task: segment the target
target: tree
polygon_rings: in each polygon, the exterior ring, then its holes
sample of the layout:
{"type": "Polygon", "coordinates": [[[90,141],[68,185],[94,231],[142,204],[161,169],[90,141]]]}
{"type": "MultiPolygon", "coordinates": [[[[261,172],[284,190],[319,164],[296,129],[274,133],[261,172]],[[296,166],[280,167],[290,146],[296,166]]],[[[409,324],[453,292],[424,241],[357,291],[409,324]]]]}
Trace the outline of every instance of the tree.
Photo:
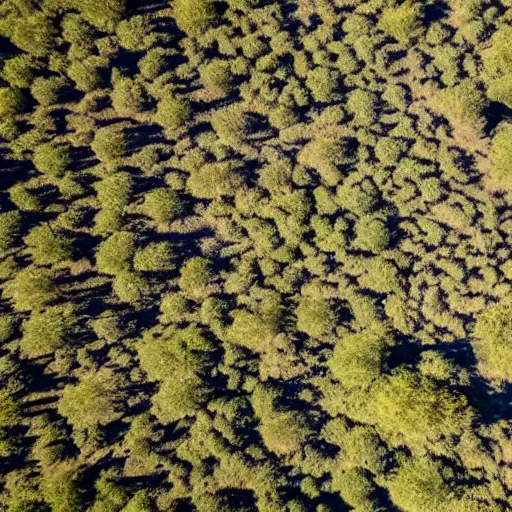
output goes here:
{"type": "Polygon", "coordinates": [[[12,37],[14,44],[23,50],[36,57],[45,57],[55,46],[58,35],[57,31],[53,25],[51,20],[41,12],[34,11],[30,16],[26,16],[15,25],[12,37]]]}
{"type": "Polygon", "coordinates": [[[426,456],[406,460],[402,463],[395,474],[390,477],[386,484],[393,502],[405,512],[435,512],[445,509],[453,495],[453,485],[447,481],[443,475],[446,471],[442,464],[431,460],[426,456]]]}
{"type": "Polygon", "coordinates": [[[236,161],[223,161],[225,162],[212,163],[206,164],[192,173],[187,182],[187,186],[194,197],[202,199],[214,199],[223,196],[229,197],[234,195],[236,191],[243,183],[243,177],[236,171],[238,166],[236,161]]]}
{"type": "Polygon", "coordinates": [[[346,104],[347,108],[354,116],[354,121],[357,125],[366,126],[372,125],[377,120],[377,100],[374,93],[361,89],[355,89],[349,93],[346,104]]]}
{"type": "Polygon", "coordinates": [[[331,306],[327,300],[322,297],[310,297],[306,296],[301,298],[296,310],[297,320],[297,329],[313,337],[320,338],[330,334],[336,325],[336,316],[331,306]]]}
{"type": "Polygon", "coordinates": [[[158,188],[147,192],[144,196],[144,201],[141,207],[141,211],[159,224],[170,222],[179,217],[183,212],[183,203],[178,193],[172,189],[166,188],[158,188]]]}
{"type": "Polygon", "coordinates": [[[500,303],[490,306],[488,309],[478,316],[474,331],[474,340],[471,342],[474,347],[478,362],[478,368],[481,374],[486,378],[501,381],[512,381],[512,370],[507,362],[512,354],[512,306],[505,303],[500,303]]]}
{"type": "Polygon", "coordinates": [[[56,76],[52,76],[48,78],[40,77],[36,77],[32,83],[30,90],[32,96],[41,106],[50,106],[58,103],[61,96],[61,92],[68,83],[68,82],[64,77],[56,76]]]}
{"type": "Polygon", "coordinates": [[[196,37],[204,33],[208,28],[212,26],[216,19],[216,10],[211,0],[199,0],[192,4],[187,0],[176,0],[173,4],[173,14],[179,28],[191,37],[196,37]]]}
{"type": "Polygon", "coordinates": [[[310,90],[316,102],[329,103],[339,100],[340,96],[337,92],[338,88],[339,88],[340,78],[339,72],[323,67],[319,66],[308,72],[306,80],[306,85],[310,90]]]}
{"type": "Polygon", "coordinates": [[[170,271],[176,268],[175,260],[176,258],[174,249],[171,243],[166,241],[161,242],[154,242],[149,244],[145,247],[136,251],[134,258],[134,268],[139,271],[153,272],[170,271]]]}
{"type": "Polygon", "coordinates": [[[167,129],[176,129],[182,126],[192,118],[192,108],[190,102],[184,97],[168,94],[158,102],[157,109],[154,120],[164,128],[167,129]]]}
{"type": "Polygon", "coordinates": [[[403,3],[398,6],[390,7],[383,10],[379,21],[379,26],[400,42],[407,42],[412,38],[420,34],[422,29],[422,25],[421,21],[422,15],[422,3],[412,1],[403,3]]]}
{"type": "Polygon", "coordinates": [[[108,32],[113,32],[125,13],[125,0],[107,0],[99,4],[94,0],[81,0],[79,8],[83,16],[92,24],[99,29],[108,32]]]}
{"type": "Polygon", "coordinates": [[[107,425],[122,416],[126,395],[122,387],[123,383],[119,381],[119,376],[114,374],[111,369],[103,368],[97,371],[90,371],[83,376],[77,384],[70,384],[66,385],[58,405],[59,414],[65,417],[75,430],[87,430],[95,427],[107,425]]]}
{"type": "Polygon", "coordinates": [[[151,292],[150,288],[145,278],[140,273],[124,270],[116,274],[113,283],[113,291],[121,301],[131,304],[139,302],[151,292]]]}
{"type": "Polygon", "coordinates": [[[25,99],[23,94],[18,88],[6,87],[0,87],[0,116],[12,116],[22,111],[25,106],[25,99]]]}
{"type": "Polygon", "coordinates": [[[70,462],[65,462],[55,466],[50,472],[45,472],[43,478],[41,488],[45,501],[51,505],[52,512],[80,512],[84,511],[84,491],[80,485],[80,476],[75,466],[70,462]]]}
{"type": "Polygon", "coordinates": [[[267,448],[273,452],[280,456],[290,455],[298,451],[308,438],[312,432],[307,423],[305,417],[302,413],[295,411],[288,411],[284,412],[278,412],[263,418],[259,427],[259,431],[267,448]]]}
{"type": "Polygon", "coordinates": [[[399,368],[375,389],[372,396],[370,406],[376,426],[395,445],[404,443],[412,447],[422,446],[434,443],[439,443],[441,439],[459,435],[471,425],[472,413],[468,406],[467,399],[457,391],[447,388],[424,376],[409,370],[399,368]]]}
{"type": "Polygon", "coordinates": [[[83,92],[91,92],[98,88],[102,82],[102,78],[98,70],[101,66],[102,62],[99,57],[92,55],[83,60],[73,60],[67,69],[67,73],[70,79],[74,81],[77,89],[83,92]]]}
{"type": "Polygon", "coordinates": [[[160,47],[148,49],[138,62],[139,71],[142,76],[148,80],[154,80],[164,73],[166,71],[168,63],[168,59],[171,55],[170,51],[160,47]]]}
{"type": "Polygon", "coordinates": [[[207,294],[208,285],[212,282],[214,275],[211,268],[211,263],[208,259],[201,257],[194,257],[187,260],[180,270],[180,275],[179,284],[181,289],[190,297],[196,299],[203,297],[207,294]]]}
{"type": "Polygon", "coordinates": [[[350,334],[337,341],[332,356],[329,361],[329,367],[334,377],[348,388],[368,388],[386,371],[386,356],[392,342],[385,333],[385,327],[382,333],[366,330],[356,334],[350,334]]]}
{"type": "Polygon", "coordinates": [[[355,229],[356,237],[353,243],[354,246],[360,250],[367,251],[377,254],[381,252],[389,246],[390,240],[390,232],[385,222],[377,217],[371,216],[365,216],[358,220],[355,229]]]}
{"type": "Polygon", "coordinates": [[[0,213],[0,253],[7,251],[13,248],[18,244],[20,237],[21,224],[22,220],[22,216],[18,210],[12,210],[12,211],[0,213]]]}
{"type": "Polygon", "coordinates": [[[133,180],[131,176],[128,172],[121,171],[107,176],[99,182],[94,185],[97,192],[98,199],[102,207],[110,211],[122,212],[125,207],[129,204],[133,187],[133,180]]]}
{"type": "Polygon", "coordinates": [[[100,161],[101,161],[108,165],[115,165],[126,153],[126,138],[122,128],[111,125],[98,129],[92,142],[91,147],[100,161]]]}
{"type": "Polygon", "coordinates": [[[76,325],[76,320],[77,311],[73,304],[66,304],[64,305],[52,306],[42,311],[34,310],[28,319],[24,321],[22,328],[23,334],[20,344],[20,348],[25,355],[30,358],[35,358],[52,353],[59,349],[64,348],[74,337],[74,332],[76,325]]]}
{"type": "Polygon", "coordinates": [[[52,302],[59,296],[53,279],[53,275],[51,271],[47,269],[34,266],[29,266],[18,272],[14,278],[4,286],[4,294],[13,301],[15,309],[21,311],[25,311],[44,306],[52,302]]]}
{"type": "Polygon", "coordinates": [[[155,40],[155,34],[151,34],[151,26],[149,18],[141,15],[135,15],[128,19],[122,20],[117,26],[116,31],[120,45],[124,48],[131,51],[143,51],[148,50],[155,40]]]}
{"type": "Polygon", "coordinates": [[[512,124],[504,123],[498,129],[492,141],[490,159],[493,165],[490,170],[490,176],[493,181],[493,185],[497,188],[508,191],[512,191],[512,179],[510,175],[510,162],[512,158],[512,147],[510,144],[510,139],[512,136],[512,124]]]}
{"type": "Polygon", "coordinates": [[[214,59],[199,69],[202,83],[211,94],[216,97],[226,97],[233,91],[233,77],[230,64],[227,61],[219,59],[214,59]]]}
{"type": "Polygon", "coordinates": [[[134,233],[125,231],[121,231],[113,234],[99,245],[96,254],[96,264],[99,271],[108,274],[115,275],[125,271],[129,271],[132,266],[132,260],[135,253],[135,243],[136,237],[134,233]]]}
{"type": "Polygon", "coordinates": [[[136,81],[126,77],[120,77],[114,84],[112,95],[112,104],[117,113],[121,116],[125,116],[127,117],[135,115],[143,111],[147,102],[146,92],[142,84],[136,81]]]}
{"type": "Polygon", "coordinates": [[[30,55],[22,54],[7,59],[4,63],[2,71],[2,77],[8,82],[10,86],[21,89],[25,88],[29,88],[34,78],[34,71],[38,66],[34,59],[30,55]]]}
{"type": "Polygon", "coordinates": [[[58,263],[71,258],[73,245],[72,241],[70,238],[56,232],[51,228],[49,224],[45,223],[34,227],[24,239],[30,253],[34,262],[39,265],[50,265],[58,263]]]}

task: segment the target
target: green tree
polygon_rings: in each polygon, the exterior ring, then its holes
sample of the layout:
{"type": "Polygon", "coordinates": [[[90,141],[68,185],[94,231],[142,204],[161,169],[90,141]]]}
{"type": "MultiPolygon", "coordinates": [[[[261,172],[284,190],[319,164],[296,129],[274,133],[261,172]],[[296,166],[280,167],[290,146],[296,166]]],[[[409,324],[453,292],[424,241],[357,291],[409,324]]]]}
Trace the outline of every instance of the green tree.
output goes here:
{"type": "Polygon", "coordinates": [[[172,221],[180,216],[183,212],[183,203],[176,191],[168,188],[158,188],[147,192],[144,196],[144,201],[141,207],[141,211],[157,223],[161,224],[172,221]]]}
{"type": "Polygon", "coordinates": [[[270,451],[275,453],[280,456],[293,454],[299,450],[306,441],[312,432],[308,425],[305,417],[302,413],[295,411],[287,411],[285,412],[278,412],[263,418],[259,427],[259,431],[265,444],[270,451]]]}
{"type": "Polygon", "coordinates": [[[201,257],[194,257],[187,260],[180,270],[180,276],[179,283],[180,287],[186,294],[192,298],[197,299],[204,297],[207,292],[208,286],[212,281],[214,277],[211,267],[211,263],[208,259],[201,257]]]}
{"type": "Polygon", "coordinates": [[[15,247],[19,243],[21,227],[22,216],[18,210],[12,210],[12,211],[0,213],[0,253],[7,251],[15,247]]]}
{"type": "Polygon", "coordinates": [[[147,102],[146,92],[142,84],[127,77],[120,77],[114,84],[113,91],[111,96],[112,100],[112,104],[117,113],[121,116],[129,117],[137,114],[143,111],[147,102]]]}
{"type": "Polygon", "coordinates": [[[55,46],[58,35],[57,31],[53,25],[52,21],[41,12],[34,11],[30,16],[24,17],[16,23],[12,37],[14,44],[23,50],[36,57],[45,57],[55,46]]]}
{"type": "Polygon", "coordinates": [[[13,279],[4,286],[4,295],[13,301],[15,309],[21,311],[25,311],[44,306],[52,302],[59,296],[55,285],[52,272],[47,269],[34,266],[29,266],[17,273],[13,279]]]}
{"type": "Polygon", "coordinates": [[[492,145],[490,155],[490,159],[493,165],[490,170],[490,176],[493,181],[493,185],[497,188],[512,192],[512,179],[509,172],[510,168],[509,164],[512,158],[512,147],[510,144],[510,139],[512,136],[512,124],[506,123],[499,127],[492,141],[492,145]]]}
{"type": "Polygon", "coordinates": [[[113,234],[99,245],[96,254],[96,264],[99,271],[108,274],[115,275],[125,271],[129,271],[132,266],[132,262],[136,247],[135,241],[137,237],[133,232],[121,231],[113,234]]]}
{"type": "Polygon", "coordinates": [[[140,15],[135,15],[128,19],[122,20],[117,26],[116,31],[119,43],[125,49],[132,51],[143,51],[148,50],[155,41],[155,34],[151,34],[151,25],[150,20],[148,17],[140,15]]]}
{"type": "Polygon", "coordinates": [[[512,371],[507,363],[512,353],[512,306],[505,303],[499,303],[489,307],[488,309],[478,316],[474,331],[474,339],[472,343],[474,347],[478,362],[478,367],[480,372],[485,378],[494,379],[501,381],[512,381],[512,371]]]}
{"type": "Polygon", "coordinates": [[[377,119],[377,99],[374,93],[361,89],[355,89],[348,94],[346,105],[349,112],[353,114],[355,124],[363,126],[371,126],[377,119]]]}
{"type": "Polygon", "coordinates": [[[100,426],[104,426],[121,417],[124,411],[124,405],[126,394],[118,377],[109,368],[103,368],[97,371],[90,371],[81,378],[77,384],[69,384],[65,387],[58,405],[59,414],[65,417],[75,430],[86,430],[100,426]]]}
{"type": "Polygon", "coordinates": [[[194,197],[201,199],[214,199],[223,196],[229,197],[234,195],[236,191],[243,183],[243,177],[237,171],[238,166],[236,161],[223,161],[225,162],[209,163],[194,171],[190,176],[187,182],[187,186],[194,197]]]}
{"type": "Polygon", "coordinates": [[[168,94],[158,102],[157,109],[154,120],[164,128],[167,129],[176,129],[181,127],[192,118],[192,107],[188,99],[182,96],[176,96],[172,94],[168,94]]]}
{"type": "Polygon", "coordinates": [[[54,231],[49,224],[45,223],[38,226],[34,227],[24,239],[33,260],[37,265],[51,265],[71,258],[73,243],[70,238],[54,231]]]}
{"type": "Polygon", "coordinates": [[[388,247],[390,242],[390,233],[386,223],[382,220],[373,216],[364,216],[356,222],[355,230],[356,236],[353,244],[356,248],[378,254],[388,247]]]}
{"type": "Polygon", "coordinates": [[[317,67],[307,73],[306,84],[310,90],[316,102],[328,103],[339,100],[341,96],[337,93],[340,83],[340,76],[338,72],[324,67],[317,67]]]}
{"type": "Polygon", "coordinates": [[[383,10],[379,22],[379,26],[400,42],[407,42],[412,38],[419,35],[422,30],[422,2],[408,1],[397,6],[389,7],[383,10]]]}
{"type": "Polygon", "coordinates": [[[111,125],[98,129],[92,142],[91,147],[100,161],[108,165],[114,165],[125,155],[127,150],[126,145],[126,138],[122,129],[116,126],[111,125]]]}
{"type": "Polygon", "coordinates": [[[301,298],[296,310],[297,320],[297,329],[313,337],[320,338],[330,334],[336,325],[336,316],[331,306],[327,300],[322,297],[308,297],[306,296],[301,298]]]}
{"type": "Polygon", "coordinates": [[[25,355],[30,358],[35,358],[52,353],[59,349],[64,348],[74,337],[74,332],[77,321],[76,314],[77,316],[76,308],[71,304],[53,306],[41,311],[33,311],[28,319],[24,321],[22,328],[23,334],[20,344],[20,348],[25,355]]]}
{"type": "Polygon", "coordinates": [[[0,116],[11,116],[16,114],[22,111],[25,106],[25,99],[23,94],[18,88],[6,87],[0,87],[0,116]]]}
{"type": "Polygon", "coordinates": [[[50,504],[52,512],[81,512],[85,510],[85,500],[84,491],[81,487],[80,476],[77,469],[72,462],[65,462],[55,466],[51,471],[44,473],[41,486],[42,494],[46,502],[50,504]]]}
{"type": "Polygon", "coordinates": [[[209,93],[216,97],[227,97],[233,90],[233,77],[230,64],[227,61],[219,59],[214,59],[199,69],[202,83],[206,88],[209,93]]]}
{"type": "Polygon", "coordinates": [[[368,388],[386,371],[386,357],[392,342],[386,334],[382,325],[382,333],[366,330],[356,334],[350,334],[337,341],[331,358],[329,362],[329,367],[334,377],[348,388],[368,388]]]}
{"type": "Polygon", "coordinates": [[[179,28],[191,37],[197,37],[204,33],[208,28],[212,26],[216,19],[216,10],[211,0],[199,0],[192,4],[187,0],[177,0],[173,2],[173,14],[179,28]]]}
{"type": "Polygon", "coordinates": [[[56,76],[52,76],[47,78],[43,77],[36,77],[32,83],[30,90],[32,97],[41,105],[46,107],[57,104],[61,96],[61,94],[68,82],[64,77],[56,76]]]}
{"type": "Polygon", "coordinates": [[[113,283],[113,291],[121,301],[131,304],[139,302],[145,298],[151,291],[148,283],[142,275],[138,273],[124,270],[116,274],[113,283]]]}
{"type": "Polygon", "coordinates": [[[95,0],[81,0],[79,8],[83,16],[93,25],[102,31],[113,32],[125,13],[126,7],[125,0],[107,0],[99,5],[95,0]]]}
{"type": "Polygon", "coordinates": [[[71,162],[71,159],[69,147],[65,144],[61,144],[54,142],[47,142],[39,145],[34,151],[33,158],[33,162],[36,169],[43,173],[51,176],[60,177],[64,174],[71,162]]]}
{"type": "Polygon", "coordinates": [[[22,54],[10,58],[5,61],[2,70],[2,76],[9,84],[12,87],[23,89],[24,88],[29,88],[34,78],[34,71],[38,66],[34,59],[30,55],[22,54]]]}
{"type": "Polygon", "coordinates": [[[154,242],[149,244],[145,247],[136,251],[134,258],[134,268],[139,271],[155,272],[168,271],[174,270],[176,267],[175,258],[176,260],[175,252],[171,243],[166,241],[161,242],[154,242]]]}

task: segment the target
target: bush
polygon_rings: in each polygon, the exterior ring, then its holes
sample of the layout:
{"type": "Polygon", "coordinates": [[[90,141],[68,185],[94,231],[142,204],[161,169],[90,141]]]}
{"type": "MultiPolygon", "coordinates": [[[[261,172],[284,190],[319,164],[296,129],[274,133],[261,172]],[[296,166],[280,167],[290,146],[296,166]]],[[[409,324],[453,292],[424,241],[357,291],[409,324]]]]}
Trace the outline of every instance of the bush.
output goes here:
{"type": "Polygon", "coordinates": [[[192,3],[188,0],[175,0],[173,3],[173,14],[179,28],[191,37],[197,37],[206,32],[208,28],[212,26],[216,18],[216,12],[212,0],[197,0],[192,3]]]}
{"type": "Polygon", "coordinates": [[[143,203],[141,206],[141,211],[159,224],[170,222],[179,217],[183,212],[183,204],[177,192],[171,189],[165,188],[157,188],[159,189],[154,189],[145,194],[143,203]]]}
{"type": "Polygon", "coordinates": [[[33,163],[37,170],[45,174],[56,177],[60,177],[63,176],[71,162],[70,150],[68,145],[58,143],[53,141],[38,145],[34,151],[33,158],[33,163]]]}
{"type": "Polygon", "coordinates": [[[43,311],[33,311],[28,319],[24,321],[22,326],[23,336],[20,343],[20,347],[25,356],[31,358],[35,358],[52,353],[59,349],[63,348],[74,339],[74,330],[77,322],[76,315],[76,310],[74,306],[70,304],[48,307],[43,311]]]}
{"type": "Polygon", "coordinates": [[[159,101],[154,119],[159,124],[166,129],[176,129],[182,126],[192,118],[192,108],[190,103],[186,98],[174,96],[169,94],[159,101]]]}
{"type": "Polygon", "coordinates": [[[57,233],[53,231],[49,224],[45,223],[38,226],[34,227],[24,239],[34,263],[41,265],[50,265],[58,263],[71,258],[72,254],[72,248],[73,244],[71,240],[65,236],[57,233]]]}
{"type": "Polygon", "coordinates": [[[170,271],[176,269],[175,260],[175,256],[173,246],[168,242],[154,242],[143,248],[136,251],[134,258],[134,268],[139,271],[155,272],[164,271],[170,271]]]}

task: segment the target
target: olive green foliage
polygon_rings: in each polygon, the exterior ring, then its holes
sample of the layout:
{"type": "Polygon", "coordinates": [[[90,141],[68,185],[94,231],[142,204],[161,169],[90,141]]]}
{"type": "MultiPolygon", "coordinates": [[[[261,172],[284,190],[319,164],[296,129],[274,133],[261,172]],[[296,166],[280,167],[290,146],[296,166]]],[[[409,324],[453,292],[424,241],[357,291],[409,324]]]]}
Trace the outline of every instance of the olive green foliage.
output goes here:
{"type": "Polygon", "coordinates": [[[499,512],[512,508],[512,452],[509,395],[512,325],[512,123],[512,0],[175,0],[140,2],[121,0],[1,0],[0,5],[0,361],[0,512],[292,512],[353,510],[357,512],[499,512]]]}

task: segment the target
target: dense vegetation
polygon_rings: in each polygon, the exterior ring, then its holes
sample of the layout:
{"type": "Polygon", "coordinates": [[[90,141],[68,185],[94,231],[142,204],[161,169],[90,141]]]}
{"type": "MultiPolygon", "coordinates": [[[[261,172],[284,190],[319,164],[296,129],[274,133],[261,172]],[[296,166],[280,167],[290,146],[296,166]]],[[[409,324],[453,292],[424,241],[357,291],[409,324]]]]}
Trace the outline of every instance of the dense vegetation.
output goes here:
{"type": "Polygon", "coordinates": [[[143,512],[172,511],[339,512],[496,512],[512,509],[512,0],[0,0],[0,510],[4,512],[143,512]]]}

